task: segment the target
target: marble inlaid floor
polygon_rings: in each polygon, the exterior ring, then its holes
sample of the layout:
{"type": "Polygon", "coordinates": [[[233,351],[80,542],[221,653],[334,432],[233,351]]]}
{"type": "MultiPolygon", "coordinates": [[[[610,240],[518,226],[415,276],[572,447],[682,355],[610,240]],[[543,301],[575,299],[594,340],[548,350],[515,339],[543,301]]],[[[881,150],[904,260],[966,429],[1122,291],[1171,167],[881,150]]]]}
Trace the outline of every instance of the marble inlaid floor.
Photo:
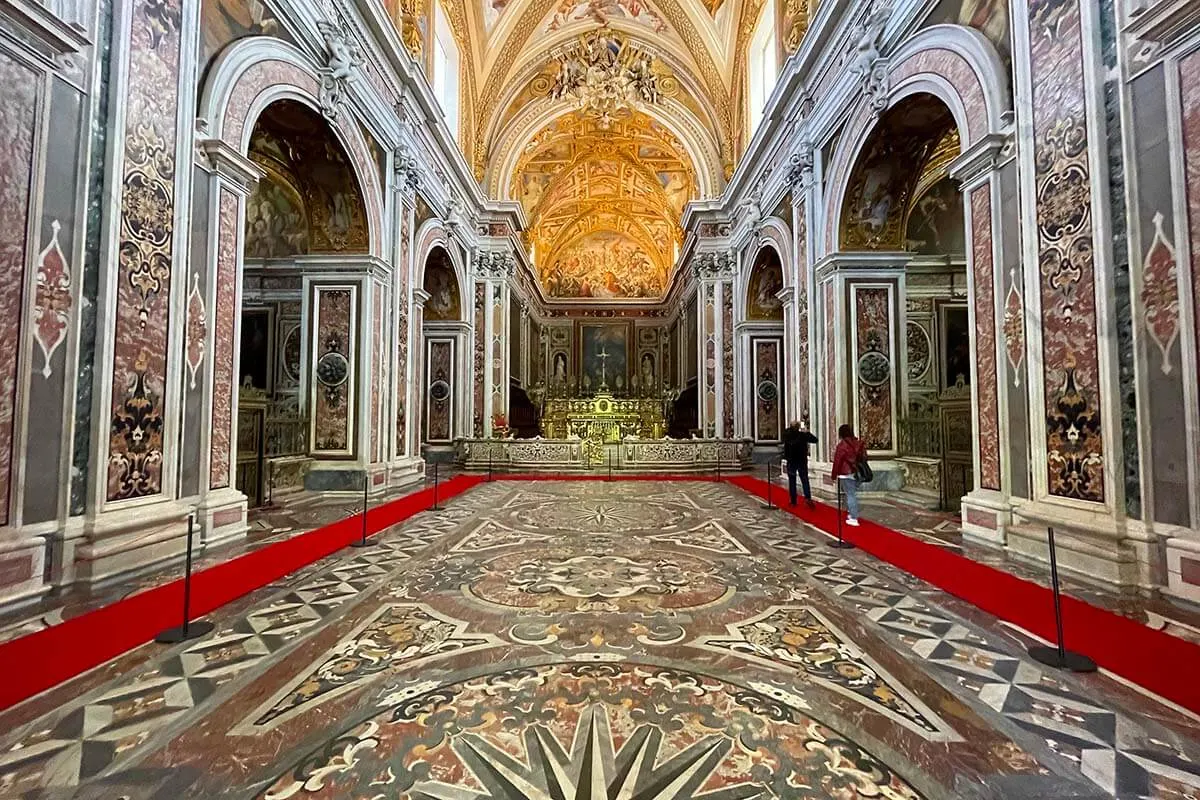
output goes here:
{"type": "Polygon", "coordinates": [[[1022,638],[994,620],[861,553],[831,550],[822,536],[723,483],[494,482],[384,533],[383,546],[336,555],[222,609],[210,637],[170,648],[148,646],[0,717],[0,798],[364,798],[731,800],[738,798],[1196,798],[1200,789],[1200,723],[1104,677],[1051,675],[1024,657],[1022,638]]]}

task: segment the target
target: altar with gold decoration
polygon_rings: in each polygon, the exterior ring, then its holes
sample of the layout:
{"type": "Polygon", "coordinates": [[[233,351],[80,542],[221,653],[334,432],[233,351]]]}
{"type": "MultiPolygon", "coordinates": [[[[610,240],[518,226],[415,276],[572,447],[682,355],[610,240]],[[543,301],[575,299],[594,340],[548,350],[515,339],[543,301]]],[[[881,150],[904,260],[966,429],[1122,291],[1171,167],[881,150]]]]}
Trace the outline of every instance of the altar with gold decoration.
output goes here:
{"type": "Polygon", "coordinates": [[[549,398],[545,400],[541,420],[541,436],[552,439],[576,438],[610,443],[617,442],[628,436],[655,439],[662,438],[665,432],[664,399],[652,397],[618,398],[606,393],[589,398],[549,398]]]}

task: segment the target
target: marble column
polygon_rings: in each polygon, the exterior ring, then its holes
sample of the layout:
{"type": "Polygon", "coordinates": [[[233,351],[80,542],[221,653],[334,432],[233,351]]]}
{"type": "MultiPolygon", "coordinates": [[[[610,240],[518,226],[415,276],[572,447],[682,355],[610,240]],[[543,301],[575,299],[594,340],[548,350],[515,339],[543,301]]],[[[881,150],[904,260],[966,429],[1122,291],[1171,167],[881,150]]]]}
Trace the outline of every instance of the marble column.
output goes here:
{"type": "Polygon", "coordinates": [[[391,364],[393,380],[388,392],[391,398],[390,455],[388,470],[388,484],[394,486],[405,485],[421,478],[423,471],[419,448],[420,428],[413,421],[418,415],[422,397],[416,378],[422,356],[420,348],[413,345],[420,332],[419,323],[414,320],[413,298],[416,290],[413,279],[416,273],[414,237],[416,233],[415,208],[419,176],[408,148],[402,146],[393,155],[393,207],[395,238],[393,245],[392,302],[394,342],[391,364]]]}
{"type": "MultiPolygon", "coordinates": [[[[196,235],[185,310],[184,452],[183,477],[195,476],[197,523],[206,546],[241,535],[246,531],[246,498],[235,486],[238,365],[242,302],[245,201],[262,174],[261,169],[219,140],[205,140],[199,148],[203,156],[193,197],[204,204],[193,206],[196,235]]],[[[191,494],[186,484],[181,493],[191,494]]]]}
{"type": "Polygon", "coordinates": [[[502,415],[507,425],[509,406],[509,380],[510,368],[507,348],[510,317],[509,311],[510,295],[508,280],[515,271],[516,262],[511,253],[496,251],[480,251],[476,260],[476,310],[475,314],[476,368],[476,435],[491,436],[498,415],[502,415]]]}

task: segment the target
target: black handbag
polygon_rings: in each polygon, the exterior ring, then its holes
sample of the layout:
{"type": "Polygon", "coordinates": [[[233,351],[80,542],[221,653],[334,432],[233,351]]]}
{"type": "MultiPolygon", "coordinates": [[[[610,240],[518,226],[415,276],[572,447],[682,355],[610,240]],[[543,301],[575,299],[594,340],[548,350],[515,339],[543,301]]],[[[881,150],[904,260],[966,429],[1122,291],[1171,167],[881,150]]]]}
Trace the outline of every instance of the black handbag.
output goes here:
{"type": "Polygon", "coordinates": [[[865,456],[863,456],[858,461],[855,467],[854,476],[857,481],[861,483],[868,483],[873,481],[874,475],[872,470],[865,456]]]}

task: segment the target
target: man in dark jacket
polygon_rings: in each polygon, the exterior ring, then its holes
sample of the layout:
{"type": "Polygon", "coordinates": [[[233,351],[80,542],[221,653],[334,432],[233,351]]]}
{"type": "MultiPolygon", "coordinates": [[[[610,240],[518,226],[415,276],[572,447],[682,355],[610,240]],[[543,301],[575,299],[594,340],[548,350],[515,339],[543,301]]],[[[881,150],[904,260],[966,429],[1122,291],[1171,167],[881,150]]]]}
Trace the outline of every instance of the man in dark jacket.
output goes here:
{"type": "Polygon", "coordinates": [[[800,422],[793,422],[783,433],[783,451],[789,479],[789,489],[791,504],[794,508],[797,502],[796,480],[799,475],[806,503],[810,509],[814,508],[811,493],[808,466],[809,447],[819,441],[812,433],[802,427],[800,422]]]}

